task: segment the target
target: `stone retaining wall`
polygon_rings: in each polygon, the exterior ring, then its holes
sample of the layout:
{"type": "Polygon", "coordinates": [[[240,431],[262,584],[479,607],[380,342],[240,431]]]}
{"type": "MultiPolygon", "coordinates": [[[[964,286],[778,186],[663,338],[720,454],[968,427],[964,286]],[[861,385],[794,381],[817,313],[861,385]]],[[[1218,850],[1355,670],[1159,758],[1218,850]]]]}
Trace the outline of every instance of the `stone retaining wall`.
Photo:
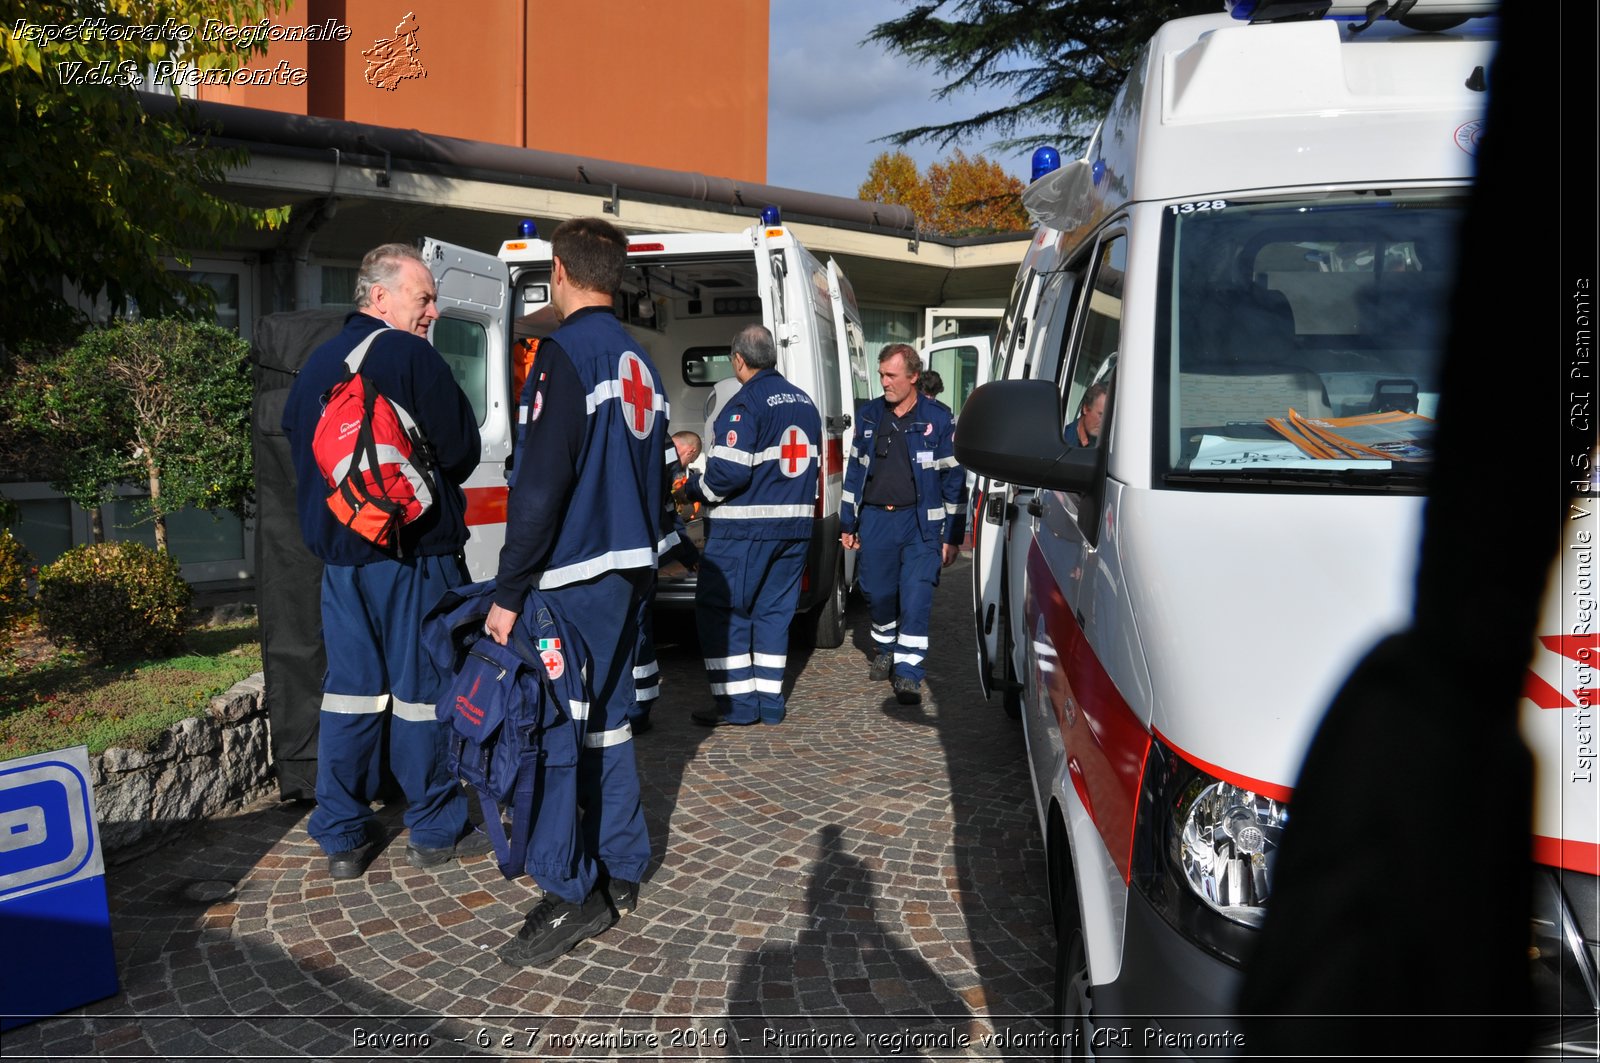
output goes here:
{"type": "Polygon", "coordinates": [[[263,675],[257,672],[211,700],[205,715],[179,721],[146,749],[111,748],[90,760],[102,848],[112,858],[133,854],[175,829],[206,818],[242,808],[263,796],[273,777],[263,675]]]}

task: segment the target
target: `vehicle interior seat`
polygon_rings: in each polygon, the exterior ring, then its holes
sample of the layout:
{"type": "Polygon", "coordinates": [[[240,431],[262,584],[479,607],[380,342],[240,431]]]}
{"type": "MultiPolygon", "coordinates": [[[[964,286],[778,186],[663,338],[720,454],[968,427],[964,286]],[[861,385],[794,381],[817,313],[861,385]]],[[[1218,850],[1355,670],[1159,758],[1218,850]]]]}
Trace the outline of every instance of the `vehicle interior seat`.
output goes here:
{"type": "Polygon", "coordinates": [[[1297,351],[1293,310],[1285,294],[1259,285],[1243,288],[1217,290],[1194,313],[1181,315],[1180,333],[1179,413],[1183,427],[1222,426],[1231,423],[1259,423],[1270,417],[1285,417],[1291,407],[1304,416],[1333,416],[1333,411],[1321,376],[1294,363],[1297,351]]]}

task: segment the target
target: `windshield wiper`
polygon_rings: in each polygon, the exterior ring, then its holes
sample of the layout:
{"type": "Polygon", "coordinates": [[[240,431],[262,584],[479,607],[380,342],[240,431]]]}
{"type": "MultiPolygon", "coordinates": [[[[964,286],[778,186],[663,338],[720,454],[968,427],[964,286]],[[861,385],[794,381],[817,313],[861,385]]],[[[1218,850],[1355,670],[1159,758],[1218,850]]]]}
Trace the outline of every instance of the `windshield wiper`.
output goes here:
{"type": "Polygon", "coordinates": [[[1388,469],[1302,469],[1264,468],[1223,472],[1169,472],[1163,477],[1166,484],[1205,486],[1215,485],[1246,486],[1263,488],[1284,487],[1299,489],[1330,488],[1345,490],[1374,491],[1414,494],[1425,492],[1429,478],[1428,471],[1395,467],[1388,469]]]}

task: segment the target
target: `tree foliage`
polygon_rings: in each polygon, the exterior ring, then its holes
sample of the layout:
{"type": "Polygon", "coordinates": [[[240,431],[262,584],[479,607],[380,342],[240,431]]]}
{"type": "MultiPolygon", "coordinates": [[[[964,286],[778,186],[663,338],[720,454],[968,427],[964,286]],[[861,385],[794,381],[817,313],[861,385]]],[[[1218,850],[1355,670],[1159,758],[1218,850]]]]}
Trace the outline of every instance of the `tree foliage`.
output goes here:
{"type": "Polygon", "coordinates": [[[149,490],[146,504],[155,522],[157,548],[166,550],[166,516],[182,508],[227,509],[243,516],[252,491],[250,420],[252,393],[247,344],[235,334],[211,325],[166,319],[125,323],[86,332],[72,348],[17,367],[0,399],[0,412],[51,472],[51,485],[87,510],[108,502],[113,484],[128,484],[149,490]]]}
{"type": "Polygon", "coordinates": [[[1067,155],[1079,153],[1145,44],[1161,23],[1176,17],[1220,11],[1218,0],[925,0],[913,3],[904,16],[876,25],[867,38],[949,78],[935,96],[943,100],[970,89],[997,88],[1011,92],[1015,102],[947,123],[914,127],[883,138],[897,145],[928,141],[942,148],[980,136],[999,136],[993,147],[1004,152],[1051,142],[1067,155]]]}
{"type": "Polygon", "coordinates": [[[264,46],[204,40],[200,28],[211,18],[230,26],[251,23],[284,5],[275,0],[0,0],[0,79],[8,90],[0,100],[0,145],[6,178],[0,189],[0,274],[8,278],[7,311],[0,318],[0,356],[6,356],[25,338],[57,335],[82,316],[62,296],[63,279],[91,297],[102,293],[116,312],[133,299],[147,316],[210,307],[210,292],[165,268],[163,256],[177,257],[240,226],[265,223],[268,215],[232,204],[212,191],[239,156],[207,147],[192,128],[192,106],[162,117],[145,111],[135,90],[182,84],[152,77],[152,64],[179,62],[202,70],[239,67],[264,46]]]}
{"type": "Polygon", "coordinates": [[[858,190],[859,199],[902,205],[913,211],[922,232],[946,236],[967,236],[1026,230],[1031,226],[1020,201],[1023,182],[980,154],[970,158],[958,148],[947,159],[929,164],[926,174],[920,174],[912,157],[901,151],[881,153],[870,166],[868,176],[858,190]]]}

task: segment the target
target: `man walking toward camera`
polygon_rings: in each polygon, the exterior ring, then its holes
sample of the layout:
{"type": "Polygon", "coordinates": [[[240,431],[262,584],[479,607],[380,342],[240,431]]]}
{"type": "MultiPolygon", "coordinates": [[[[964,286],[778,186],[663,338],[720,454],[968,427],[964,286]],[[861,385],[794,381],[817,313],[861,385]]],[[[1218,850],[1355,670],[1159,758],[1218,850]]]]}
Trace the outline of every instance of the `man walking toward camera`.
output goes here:
{"type": "Polygon", "coordinates": [[[840,518],[842,546],[859,550],[859,583],[868,602],[876,653],[869,670],[872,680],[889,680],[900,704],[919,704],[922,698],[923,663],[928,652],[932,594],[942,568],[955,561],[965,529],[964,476],[953,455],[954,420],[947,409],[919,392],[918,383],[922,368],[919,353],[906,343],[886,346],[878,355],[882,396],[861,406],[844,484],[840,518]]]}
{"type": "Polygon", "coordinates": [[[691,475],[683,490],[686,498],[710,504],[707,538],[700,562],[696,596],[696,616],[715,708],[693,712],[690,718],[703,726],[780,724],[786,715],[783,686],[789,628],[799,596],[800,580],[813,528],[818,484],[819,413],[809,396],[776,372],[777,350],[770,330],[753,323],[735,336],[730,349],[735,376],[742,386],[716,417],[705,473],[691,475]]]}
{"type": "Polygon", "coordinates": [[[456,856],[487,852],[487,838],[480,833],[465,834],[466,799],[442,761],[444,724],[435,719],[435,704],[447,681],[421,649],[420,622],[442,593],[466,580],[460,553],[467,537],[461,486],[479,461],[480,439],[475,415],[449,369],[426,336],[437,315],[433,277],[415,249],[405,244],[385,244],[366,254],[358,273],[354,311],[340,334],[315,350],[291,387],[282,422],[294,459],[300,525],[307,548],[324,562],[321,593],[322,623],[328,666],[319,718],[316,801],[307,829],[328,856],[328,873],[335,879],[358,878],[384,841],[370,808],[379,788],[384,732],[388,731],[388,762],[407,799],[407,862],[418,868],[437,867],[456,856]],[[398,530],[398,550],[386,551],[337,522],[326,502],[328,488],[312,448],[325,394],[346,376],[346,357],[376,332],[360,370],[382,394],[410,412],[432,451],[435,502],[422,516],[398,530]]]}
{"type": "MultiPolygon", "coordinates": [[[[634,910],[651,851],[642,808],[628,713],[637,705],[635,675],[640,610],[653,585],[667,496],[668,409],[658,371],[611,311],[626,260],[627,240],[620,230],[598,218],[567,220],[552,233],[551,302],[563,322],[541,345],[523,396],[526,420],[508,503],[506,534],[486,631],[504,646],[519,622],[532,642],[538,635],[526,599],[531,588],[578,633],[584,658],[567,659],[574,647],[553,647],[547,667],[580,669],[589,701],[568,706],[585,727],[577,777],[578,852],[530,850],[526,870],[546,893],[499,956],[516,967],[546,964],[634,910]]],[[[540,823],[533,836],[560,834],[559,825],[540,823]]]]}

